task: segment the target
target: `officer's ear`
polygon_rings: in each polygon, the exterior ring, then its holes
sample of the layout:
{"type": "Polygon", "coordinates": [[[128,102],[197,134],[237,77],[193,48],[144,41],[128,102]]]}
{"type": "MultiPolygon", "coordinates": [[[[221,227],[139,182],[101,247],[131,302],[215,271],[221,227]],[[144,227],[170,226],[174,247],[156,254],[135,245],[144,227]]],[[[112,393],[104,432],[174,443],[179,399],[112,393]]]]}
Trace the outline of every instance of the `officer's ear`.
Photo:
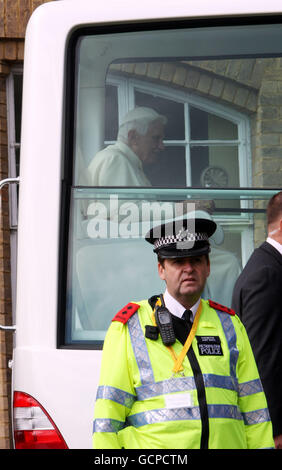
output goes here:
{"type": "Polygon", "coordinates": [[[206,257],[207,264],[208,270],[207,278],[210,274],[210,259],[208,254],[205,255],[206,257]]]}
{"type": "Polygon", "coordinates": [[[158,265],[158,272],[160,279],[165,280],[165,268],[164,261],[165,261],[164,259],[161,263],[159,260],[158,265]]]}
{"type": "Polygon", "coordinates": [[[206,255],[202,255],[202,259],[203,257],[204,259],[203,263],[205,263],[205,265],[203,265],[205,270],[206,270],[206,276],[207,278],[210,274],[210,259],[208,254],[204,254],[206,255]]]}

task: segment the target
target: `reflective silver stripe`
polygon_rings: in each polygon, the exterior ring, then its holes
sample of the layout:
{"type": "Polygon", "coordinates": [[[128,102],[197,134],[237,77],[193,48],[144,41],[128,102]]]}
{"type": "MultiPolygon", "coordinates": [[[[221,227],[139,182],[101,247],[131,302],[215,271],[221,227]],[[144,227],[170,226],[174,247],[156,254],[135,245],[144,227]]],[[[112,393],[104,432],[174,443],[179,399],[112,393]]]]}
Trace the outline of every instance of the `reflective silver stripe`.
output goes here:
{"type": "Polygon", "coordinates": [[[114,387],[108,386],[99,386],[97,392],[96,400],[97,399],[108,399],[125,406],[128,408],[132,408],[133,403],[136,401],[136,396],[124,391],[114,387]]]}
{"type": "Polygon", "coordinates": [[[138,387],[136,390],[138,400],[143,400],[157,396],[175,392],[179,392],[187,390],[191,390],[196,388],[195,384],[194,377],[181,377],[179,378],[173,378],[166,380],[138,387]]]}
{"type": "Polygon", "coordinates": [[[139,413],[128,417],[127,420],[129,424],[135,427],[140,427],[145,425],[168,421],[189,420],[200,420],[200,411],[199,407],[192,407],[190,408],[164,409],[151,410],[139,413]]]}
{"type": "Polygon", "coordinates": [[[233,324],[232,320],[229,314],[216,310],[222,325],[227,341],[230,354],[230,375],[234,383],[235,390],[238,391],[238,380],[236,376],[236,367],[239,353],[236,342],[237,340],[235,328],[233,324]]]}
{"type": "Polygon", "coordinates": [[[142,330],[139,319],[138,314],[134,314],[129,320],[128,325],[132,345],[135,357],[139,370],[141,383],[143,385],[155,382],[152,368],[148,353],[143,330],[142,330]]]}
{"type": "Polygon", "coordinates": [[[125,425],[124,422],[121,422],[117,420],[111,419],[95,419],[93,426],[93,433],[96,432],[111,432],[115,433],[122,429],[125,425]]]}
{"type": "MultiPolygon", "coordinates": [[[[139,401],[143,400],[148,399],[153,397],[170,393],[179,392],[196,389],[194,377],[182,377],[178,378],[174,378],[159,382],[142,386],[136,388],[137,398],[139,401]]],[[[231,390],[235,390],[233,381],[231,377],[221,376],[213,374],[205,374],[203,375],[205,387],[212,387],[226,389],[231,390]]]]}
{"type": "Polygon", "coordinates": [[[263,409],[242,413],[244,420],[245,425],[250,425],[257,424],[265,422],[270,421],[270,417],[269,412],[267,408],[263,409]]]}
{"type": "Polygon", "coordinates": [[[219,388],[236,391],[234,386],[234,382],[232,378],[229,376],[224,376],[213,374],[203,374],[204,381],[205,387],[210,387],[219,388]]]}
{"type": "Polygon", "coordinates": [[[208,408],[209,418],[219,418],[230,419],[241,420],[243,419],[242,414],[237,406],[233,405],[208,405],[208,408]]]}
{"type": "Polygon", "coordinates": [[[250,381],[239,384],[239,396],[241,396],[241,397],[250,395],[258,393],[263,392],[263,388],[260,379],[256,379],[251,381],[250,381]]]}
{"type": "MultiPolygon", "coordinates": [[[[127,420],[129,424],[135,427],[139,427],[150,424],[169,421],[197,420],[201,419],[199,406],[187,408],[165,409],[160,409],[145,411],[128,417],[127,420]]],[[[229,405],[208,405],[208,410],[209,418],[220,418],[242,420],[242,415],[237,406],[229,405]]]]}

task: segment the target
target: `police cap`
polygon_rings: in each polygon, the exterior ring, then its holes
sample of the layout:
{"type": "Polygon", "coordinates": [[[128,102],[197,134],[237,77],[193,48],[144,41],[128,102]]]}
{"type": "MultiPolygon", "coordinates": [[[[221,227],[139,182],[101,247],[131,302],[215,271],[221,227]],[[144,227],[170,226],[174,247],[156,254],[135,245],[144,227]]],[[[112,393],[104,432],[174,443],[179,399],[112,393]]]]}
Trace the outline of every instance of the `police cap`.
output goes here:
{"type": "Polygon", "coordinates": [[[154,245],[153,251],[158,254],[161,258],[172,258],[196,256],[207,254],[210,252],[210,246],[209,239],[215,231],[217,226],[215,222],[212,220],[200,218],[183,218],[185,219],[175,220],[152,228],[145,236],[146,241],[154,245]]]}

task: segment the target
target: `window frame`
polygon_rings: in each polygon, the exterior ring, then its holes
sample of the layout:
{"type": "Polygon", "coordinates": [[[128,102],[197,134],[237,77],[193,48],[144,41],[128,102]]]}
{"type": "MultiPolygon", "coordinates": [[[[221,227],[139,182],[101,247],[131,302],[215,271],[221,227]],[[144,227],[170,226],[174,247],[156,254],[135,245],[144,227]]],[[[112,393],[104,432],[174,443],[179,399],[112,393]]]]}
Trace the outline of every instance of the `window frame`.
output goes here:
{"type": "MultiPolygon", "coordinates": [[[[110,73],[106,78],[106,84],[118,87],[118,103],[119,123],[127,112],[135,106],[134,91],[136,90],[180,103],[184,104],[185,134],[185,140],[164,140],[164,144],[168,146],[178,146],[185,147],[186,173],[186,186],[191,188],[191,167],[190,150],[192,146],[199,146],[203,145],[208,146],[237,146],[238,150],[239,182],[241,188],[251,187],[252,181],[252,168],[250,142],[250,122],[248,116],[232,108],[203,97],[199,96],[177,89],[173,89],[161,84],[156,84],[151,82],[133,78],[117,77],[110,73]],[[204,111],[227,120],[237,125],[238,131],[238,140],[193,140],[190,136],[190,119],[189,106],[194,106],[204,111]]],[[[103,142],[108,145],[114,141],[107,141],[103,142]]]]}
{"type": "MultiPolygon", "coordinates": [[[[11,69],[11,71],[7,78],[6,85],[7,103],[8,145],[8,173],[10,178],[14,178],[18,176],[17,172],[16,149],[20,149],[20,138],[17,142],[16,135],[16,119],[15,86],[14,79],[15,75],[23,76],[23,66],[17,65],[11,69]]],[[[10,229],[17,229],[18,217],[17,189],[15,185],[9,185],[10,215],[10,229]]]]}
{"type": "MultiPolygon", "coordinates": [[[[6,80],[7,112],[7,126],[8,148],[8,174],[9,178],[15,178],[19,176],[17,170],[17,162],[16,149],[20,150],[20,138],[17,142],[16,135],[16,113],[15,90],[15,75],[19,75],[23,78],[23,65],[15,65],[11,70],[6,80]]],[[[17,281],[17,241],[18,219],[18,186],[12,183],[9,187],[9,213],[10,235],[10,240],[11,276],[12,308],[13,319],[15,317],[17,281]]]]}
{"type": "MultiPolygon", "coordinates": [[[[138,23],[131,25],[107,26],[97,27],[77,28],[75,32],[70,38],[67,50],[67,54],[66,67],[68,71],[66,83],[65,106],[65,116],[67,116],[66,126],[64,131],[65,143],[64,162],[65,190],[62,189],[61,216],[59,274],[59,293],[58,326],[57,347],[72,349],[102,349],[102,345],[97,345],[93,339],[90,343],[81,342],[80,344],[74,342],[66,343],[65,331],[67,310],[66,308],[67,276],[66,267],[69,260],[70,245],[64,243],[69,240],[69,223],[66,224],[69,220],[70,197],[71,189],[76,189],[77,187],[72,178],[74,161],[68,159],[69,154],[73,155],[74,141],[67,139],[76,132],[75,124],[75,117],[74,103],[76,95],[76,90],[75,86],[76,78],[73,73],[75,69],[76,56],[75,51],[76,41],[83,36],[88,35],[99,35],[99,30],[103,33],[119,32],[146,31],[154,29],[171,29],[177,25],[177,22],[173,23],[163,23],[161,24],[156,21],[150,24],[138,23]],[[71,98],[73,102],[69,102],[67,98],[71,98]]],[[[225,18],[223,22],[216,19],[210,23],[210,20],[206,21],[187,21],[180,23],[180,27],[199,27],[208,25],[214,27],[220,26],[229,27],[240,25],[251,25],[270,24],[280,23],[281,19],[275,21],[270,17],[266,22],[265,18],[254,18],[246,17],[231,21],[225,18]]],[[[233,190],[228,189],[224,191],[227,199],[237,195],[248,198],[259,198],[270,197],[275,191],[275,189],[256,188],[240,188],[233,190]]],[[[213,190],[209,190],[209,197],[213,197],[213,193],[217,195],[222,191],[213,190]]],[[[96,191],[106,194],[110,193],[108,190],[96,188],[96,191]]],[[[197,193],[191,190],[191,197],[197,193]]],[[[117,191],[122,194],[123,190],[117,191]]],[[[160,191],[155,191],[156,195],[160,191]]],[[[248,203],[252,201],[245,201],[248,203]]]]}

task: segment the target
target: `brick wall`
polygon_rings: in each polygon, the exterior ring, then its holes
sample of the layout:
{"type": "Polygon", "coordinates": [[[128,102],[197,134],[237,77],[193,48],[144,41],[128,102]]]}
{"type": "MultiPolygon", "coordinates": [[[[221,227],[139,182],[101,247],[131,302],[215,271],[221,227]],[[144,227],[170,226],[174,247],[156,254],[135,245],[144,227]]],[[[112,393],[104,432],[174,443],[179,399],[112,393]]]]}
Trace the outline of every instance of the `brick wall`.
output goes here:
{"type": "MultiPolygon", "coordinates": [[[[10,264],[10,244],[9,221],[8,191],[5,186],[0,195],[1,199],[0,224],[0,323],[6,325],[11,324],[12,320],[11,303],[11,287],[10,264]]],[[[12,334],[1,331],[0,334],[0,448],[4,449],[10,447],[10,408],[9,404],[10,390],[10,371],[7,365],[12,352],[12,334]]],[[[6,83],[5,76],[0,76],[0,179],[2,180],[8,176],[8,159],[7,136],[6,101],[6,83]]]]}
{"type": "Polygon", "coordinates": [[[25,35],[26,25],[31,14],[40,4],[46,3],[53,0],[0,0],[0,37],[11,38],[24,38],[25,35]]]}
{"type": "Polygon", "coordinates": [[[260,90],[258,107],[257,130],[258,137],[257,144],[256,161],[261,174],[260,178],[263,185],[268,187],[281,186],[282,178],[282,121],[282,60],[278,58],[268,60],[260,90]]]}
{"type": "MultiPolygon", "coordinates": [[[[249,114],[255,112],[257,107],[257,98],[258,92],[257,88],[241,81],[235,79],[227,73],[223,74],[218,73],[217,70],[213,70],[206,66],[201,62],[195,66],[195,62],[189,62],[185,63],[181,66],[175,63],[158,63],[145,63],[113,65],[110,68],[113,73],[120,73],[132,77],[149,79],[167,85],[182,89],[188,92],[192,92],[206,97],[249,114]]],[[[218,64],[215,60],[213,64],[218,64]]]]}
{"type": "MultiPolygon", "coordinates": [[[[12,66],[23,62],[24,48],[24,38],[26,25],[31,14],[39,5],[53,0],[0,0],[0,179],[8,178],[7,111],[6,80],[12,66]]],[[[11,282],[10,255],[9,201],[8,200],[8,188],[4,187],[1,194],[0,213],[0,324],[7,325],[12,325],[11,282]]],[[[11,374],[8,363],[12,356],[12,333],[0,331],[0,449],[7,449],[12,448],[11,418],[10,414],[11,400],[11,374]]]]}

